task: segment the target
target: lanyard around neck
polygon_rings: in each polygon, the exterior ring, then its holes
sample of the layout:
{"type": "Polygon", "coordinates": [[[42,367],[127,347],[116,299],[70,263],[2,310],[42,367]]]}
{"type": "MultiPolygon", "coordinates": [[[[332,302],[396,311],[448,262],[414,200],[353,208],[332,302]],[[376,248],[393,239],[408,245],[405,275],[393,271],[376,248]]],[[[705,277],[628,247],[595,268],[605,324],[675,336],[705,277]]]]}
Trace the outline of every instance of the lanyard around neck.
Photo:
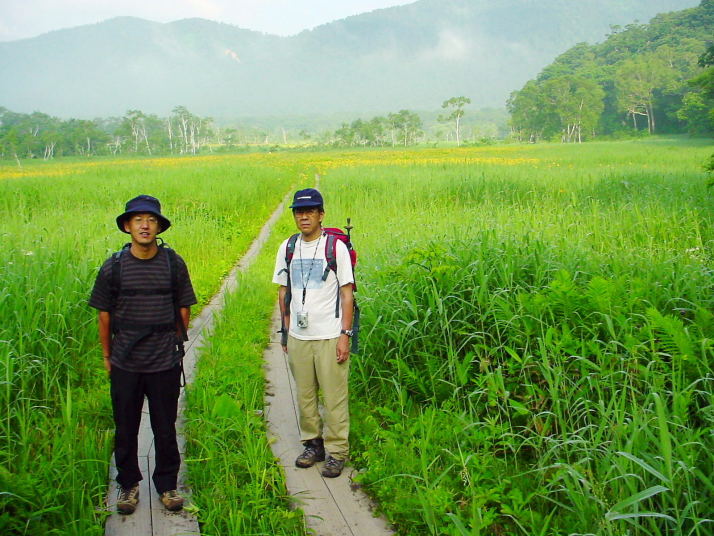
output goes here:
{"type": "MultiPolygon", "coordinates": [[[[301,262],[301,281],[303,289],[302,292],[302,304],[304,308],[306,297],[306,293],[307,285],[309,281],[312,269],[315,263],[316,254],[317,254],[322,236],[320,233],[320,236],[315,247],[315,251],[307,274],[307,278],[305,278],[304,269],[304,264],[305,263],[301,262]]],[[[302,244],[303,240],[301,235],[299,248],[301,261],[303,261],[302,250],[302,244]]]]}

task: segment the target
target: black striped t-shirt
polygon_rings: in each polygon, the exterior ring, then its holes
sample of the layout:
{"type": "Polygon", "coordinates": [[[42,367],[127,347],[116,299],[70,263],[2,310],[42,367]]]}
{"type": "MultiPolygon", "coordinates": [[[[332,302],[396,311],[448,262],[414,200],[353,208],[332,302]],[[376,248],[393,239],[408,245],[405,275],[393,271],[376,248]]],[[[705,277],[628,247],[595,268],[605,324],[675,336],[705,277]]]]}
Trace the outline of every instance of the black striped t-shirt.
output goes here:
{"type": "MultiPolygon", "coordinates": [[[[121,290],[114,305],[112,297],[112,272],[113,256],[104,262],[97,276],[89,302],[90,306],[101,311],[110,311],[112,323],[129,326],[112,334],[111,365],[130,372],[157,372],[172,369],[178,362],[176,347],[177,335],[176,330],[160,330],[152,332],[134,343],[142,333],[140,326],[157,326],[174,324],[175,319],[168,254],[164,248],[159,248],[157,255],[150,259],[138,259],[128,249],[120,255],[121,290]]],[[[176,264],[178,284],[178,307],[189,307],[197,302],[186,265],[181,256],[177,255],[176,264]]]]}

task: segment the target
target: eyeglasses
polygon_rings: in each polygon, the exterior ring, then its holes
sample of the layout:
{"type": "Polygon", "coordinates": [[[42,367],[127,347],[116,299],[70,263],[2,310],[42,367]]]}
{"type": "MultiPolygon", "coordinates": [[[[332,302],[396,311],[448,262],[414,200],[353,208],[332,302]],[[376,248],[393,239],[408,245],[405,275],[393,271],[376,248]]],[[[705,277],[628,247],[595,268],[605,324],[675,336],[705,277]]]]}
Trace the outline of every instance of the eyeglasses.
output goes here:
{"type": "Polygon", "coordinates": [[[316,207],[298,207],[300,208],[295,208],[294,207],[293,212],[295,216],[302,215],[311,215],[318,214],[320,210],[316,207]]]}

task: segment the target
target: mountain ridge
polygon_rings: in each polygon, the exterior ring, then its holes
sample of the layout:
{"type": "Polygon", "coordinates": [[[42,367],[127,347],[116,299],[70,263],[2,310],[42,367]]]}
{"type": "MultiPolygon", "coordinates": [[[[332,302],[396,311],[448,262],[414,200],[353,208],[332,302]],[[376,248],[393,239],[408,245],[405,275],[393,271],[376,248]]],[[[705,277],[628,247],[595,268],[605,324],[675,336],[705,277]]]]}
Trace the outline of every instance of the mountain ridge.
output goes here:
{"type": "Polygon", "coordinates": [[[195,18],[159,23],[134,17],[118,17],[94,24],[50,32],[34,38],[0,43],[0,106],[22,112],[38,110],[59,116],[88,117],[120,115],[130,108],[163,115],[179,104],[206,116],[229,117],[268,115],[342,113],[380,113],[402,109],[437,109],[443,100],[455,95],[468,95],[477,107],[502,107],[508,95],[575,42],[603,37],[611,25],[632,23],[632,12],[648,13],[648,17],[668,6],[696,6],[695,0],[634,0],[625,7],[615,0],[582,0],[576,4],[563,0],[476,0],[421,0],[408,5],[385,8],[335,21],[285,38],[224,23],[195,18]],[[612,9],[612,17],[601,14],[612,9]]]}

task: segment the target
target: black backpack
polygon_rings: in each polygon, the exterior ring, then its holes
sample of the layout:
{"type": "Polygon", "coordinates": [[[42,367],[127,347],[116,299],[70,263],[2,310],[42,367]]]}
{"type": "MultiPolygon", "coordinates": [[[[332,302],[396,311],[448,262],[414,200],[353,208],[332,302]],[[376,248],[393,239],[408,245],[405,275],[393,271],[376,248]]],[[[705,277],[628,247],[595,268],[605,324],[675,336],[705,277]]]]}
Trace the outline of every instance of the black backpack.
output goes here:
{"type": "Polygon", "coordinates": [[[181,339],[177,341],[177,348],[183,375],[183,356],[185,355],[184,342],[189,340],[180,312],[178,290],[177,253],[166,244],[162,242],[158,246],[166,251],[170,276],[170,288],[159,288],[143,290],[128,289],[122,288],[121,273],[121,257],[131,247],[131,243],[125,244],[121,249],[112,255],[110,292],[112,297],[112,312],[120,295],[144,295],[171,294],[174,312],[174,323],[160,324],[136,324],[119,321],[113,318],[111,324],[111,328],[113,333],[123,330],[132,330],[138,332],[132,339],[125,353],[130,352],[134,345],[144,338],[152,333],[158,332],[175,331],[178,324],[181,334],[181,339]]]}

